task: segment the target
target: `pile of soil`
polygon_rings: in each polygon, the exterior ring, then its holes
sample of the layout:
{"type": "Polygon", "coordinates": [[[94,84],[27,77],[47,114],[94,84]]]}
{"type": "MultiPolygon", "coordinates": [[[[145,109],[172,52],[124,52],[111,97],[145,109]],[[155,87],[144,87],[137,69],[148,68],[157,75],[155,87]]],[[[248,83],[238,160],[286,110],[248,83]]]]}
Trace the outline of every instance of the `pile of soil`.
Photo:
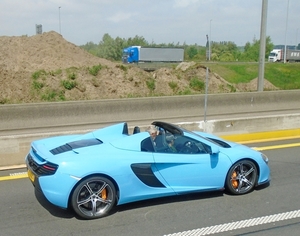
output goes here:
{"type": "MultiPolygon", "coordinates": [[[[206,77],[206,68],[196,63],[181,63],[175,68],[162,68],[151,72],[147,72],[133,65],[125,65],[113,62],[94,56],[77,46],[67,41],[58,33],[51,31],[40,35],[30,36],[11,37],[3,36],[0,37],[0,81],[1,87],[0,100],[0,104],[43,102],[67,100],[80,100],[103,99],[138,97],[204,93],[205,88],[191,83],[195,78],[204,82],[206,77]]],[[[209,93],[222,93],[238,91],[255,91],[257,88],[257,78],[247,84],[234,85],[229,83],[216,74],[210,72],[209,77],[209,93]]],[[[277,88],[265,80],[265,89],[270,90],[277,88]]]]}

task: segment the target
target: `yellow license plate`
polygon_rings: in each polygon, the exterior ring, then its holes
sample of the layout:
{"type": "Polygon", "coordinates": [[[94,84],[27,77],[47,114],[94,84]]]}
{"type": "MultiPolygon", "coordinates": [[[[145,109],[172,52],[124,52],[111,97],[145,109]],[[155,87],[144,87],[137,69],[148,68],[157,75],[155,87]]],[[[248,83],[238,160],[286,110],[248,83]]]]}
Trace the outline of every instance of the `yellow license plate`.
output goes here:
{"type": "Polygon", "coordinates": [[[28,169],[28,176],[31,181],[34,182],[35,178],[35,176],[30,169],[29,171],[28,169]]]}

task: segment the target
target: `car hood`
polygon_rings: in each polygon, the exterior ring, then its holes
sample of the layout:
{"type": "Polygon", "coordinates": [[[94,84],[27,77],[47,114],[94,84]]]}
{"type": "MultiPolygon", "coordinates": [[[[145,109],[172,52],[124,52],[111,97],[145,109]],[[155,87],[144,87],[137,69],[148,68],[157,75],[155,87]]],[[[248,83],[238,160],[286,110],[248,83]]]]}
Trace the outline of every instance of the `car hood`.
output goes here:
{"type": "Polygon", "coordinates": [[[208,139],[214,143],[217,143],[217,145],[221,146],[221,151],[225,154],[234,162],[239,158],[244,157],[244,158],[251,157],[256,157],[260,158],[261,154],[260,152],[253,149],[247,146],[237,143],[229,141],[226,140],[212,134],[201,132],[194,132],[208,139]]]}

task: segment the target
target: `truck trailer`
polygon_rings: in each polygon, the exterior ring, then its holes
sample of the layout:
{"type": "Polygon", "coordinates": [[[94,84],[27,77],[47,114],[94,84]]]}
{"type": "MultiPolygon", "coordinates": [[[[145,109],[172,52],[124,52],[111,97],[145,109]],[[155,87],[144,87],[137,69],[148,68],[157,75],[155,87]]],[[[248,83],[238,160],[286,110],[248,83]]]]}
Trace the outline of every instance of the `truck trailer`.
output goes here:
{"type": "Polygon", "coordinates": [[[124,48],[123,50],[123,54],[122,59],[123,63],[130,63],[149,62],[183,62],[184,56],[184,49],[182,48],[176,48],[156,47],[152,47],[130,46],[132,47],[124,48]]]}
{"type": "MultiPolygon", "coordinates": [[[[284,49],[273,49],[270,53],[268,59],[269,62],[280,62],[284,61],[284,49]]],[[[295,50],[287,49],[286,58],[286,62],[300,62],[300,50],[295,50]]]]}

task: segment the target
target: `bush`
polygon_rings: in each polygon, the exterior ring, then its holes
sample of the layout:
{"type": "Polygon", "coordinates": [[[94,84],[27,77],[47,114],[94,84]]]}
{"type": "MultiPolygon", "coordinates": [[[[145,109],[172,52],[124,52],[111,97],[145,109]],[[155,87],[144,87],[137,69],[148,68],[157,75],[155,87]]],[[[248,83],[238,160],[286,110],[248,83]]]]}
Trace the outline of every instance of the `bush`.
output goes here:
{"type": "Polygon", "coordinates": [[[74,86],[75,88],[77,84],[76,81],[66,80],[62,80],[62,82],[61,82],[64,88],[68,90],[70,90],[74,88],[74,86]]]}
{"type": "Polygon", "coordinates": [[[102,68],[101,64],[97,65],[96,65],[91,68],[89,68],[89,73],[94,76],[96,76],[98,73],[102,68]]]}
{"type": "Polygon", "coordinates": [[[174,91],[178,88],[178,84],[176,82],[172,81],[170,82],[169,83],[170,88],[174,91]]]}
{"type": "Polygon", "coordinates": [[[69,79],[74,80],[76,79],[76,75],[73,71],[73,73],[70,73],[68,76],[69,79]]]}
{"type": "Polygon", "coordinates": [[[62,69],[58,69],[55,71],[51,71],[48,73],[52,76],[55,76],[61,74],[62,73],[62,69]]]}
{"type": "Polygon", "coordinates": [[[36,80],[42,75],[46,75],[47,74],[45,70],[41,70],[37,71],[32,74],[32,78],[35,80],[36,80]]]}
{"type": "Polygon", "coordinates": [[[192,93],[190,89],[188,88],[186,88],[182,91],[178,92],[179,95],[191,95],[192,93]]]}
{"type": "Polygon", "coordinates": [[[125,66],[121,64],[117,64],[116,67],[124,71],[125,72],[127,72],[128,68],[125,66]]]}
{"type": "Polygon", "coordinates": [[[205,87],[205,83],[197,78],[195,77],[191,79],[189,84],[190,88],[195,89],[193,90],[199,91],[203,90],[205,87]]]}
{"type": "Polygon", "coordinates": [[[146,83],[147,86],[150,91],[154,91],[155,89],[155,80],[151,78],[147,80],[146,83]]]}
{"type": "Polygon", "coordinates": [[[43,88],[44,87],[44,83],[39,82],[35,80],[34,80],[32,84],[32,86],[35,90],[39,90],[43,88]]]}
{"type": "Polygon", "coordinates": [[[4,99],[0,99],[0,104],[4,104],[9,103],[9,100],[6,98],[2,98],[4,99]]]}
{"type": "Polygon", "coordinates": [[[46,92],[41,96],[42,100],[49,101],[54,101],[58,100],[65,101],[64,91],[62,91],[58,92],[54,90],[46,90],[46,92]]]}

